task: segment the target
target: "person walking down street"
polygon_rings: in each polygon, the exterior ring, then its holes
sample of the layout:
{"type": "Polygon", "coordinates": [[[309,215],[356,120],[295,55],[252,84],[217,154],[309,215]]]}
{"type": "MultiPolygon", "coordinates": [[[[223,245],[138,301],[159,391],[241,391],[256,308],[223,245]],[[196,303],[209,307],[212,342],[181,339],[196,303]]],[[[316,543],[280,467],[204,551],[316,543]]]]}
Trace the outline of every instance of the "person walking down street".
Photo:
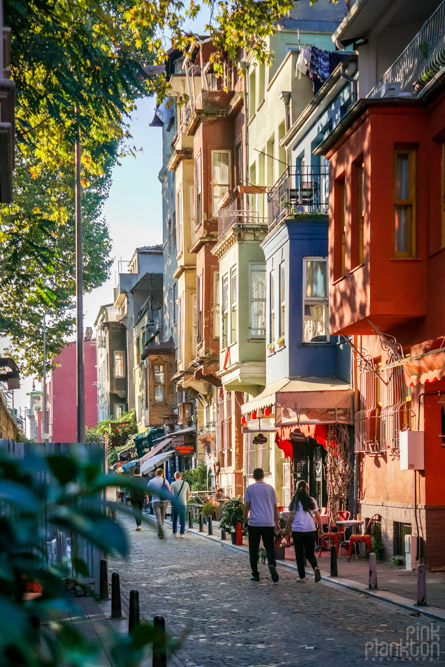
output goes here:
{"type": "Polygon", "coordinates": [[[133,480],[138,487],[139,488],[130,488],[127,492],[127,498],[130,500],[136,523],[136,530],[139,531],[143,528],[141,527],[142,519],[142,508],[147,494],[147,490],[145,480],[143,480],[140,469],[137,465],[134,471],[133,480]]]}
{"type": "Polygon", "coordinates": [[[279,577],[276,567],[274,540],[275,533],[280,534],[279,518],[277,500],[274,488],[264,482],[264,472],[260,467],[252,471],[255,483],[247,487],[244,498],[244,525],[250,512],[248,525],[249,545],[249,555],[252,572],[251,581],[259,581],[258,562],[258,551],[261,537],[266,550],[270,574],[273,581],[278,583],[279,577]]]}
{"type": "Polygon", "coordinates": [[[315,554],[315,521],[321,534],[322,529],[321,518],[316,500],[309,495],[309,487],[305,480],[300,480],[297,485],[296,490],[289,507],[290,514],[285,529],[281,532],[285,537],[292,529],[292,533],[299,576],[298,582],[303,583],[306,581],[305,574],[305,563],[307,559],[313,568],[314,572],[314,581],[318,582],[321,578],[320,572],[315,554]]]}
{"type": "Polygon", "coordinates": [[[171,485],[171,489],[176,501],[176,506],[172,506],[172,526],[173,536],[177,537],[177,529],[178,519],[179,517],[180,529],[180,536],[184,538],[185,530],[185,526],[186,506],[188,499],[190,496],[190,488],[189,483],[182,479],[182,473],[178,471],[175,474],[175,480],[171,485]]]}
{"type": "Polygon", "coordinates": [[[148,483],[148,490],[152,498],[153,509],[156,517],[158,529],[158,535],[159,539],[164,539],[164,524],[168,502],[168,497],[171,492],[171,488],[168,482],[164,477],[164,470],[160,468],[156,470],[156,476],[148,483]],[[161,490],[162,496],[158,494],[161,490]]]}

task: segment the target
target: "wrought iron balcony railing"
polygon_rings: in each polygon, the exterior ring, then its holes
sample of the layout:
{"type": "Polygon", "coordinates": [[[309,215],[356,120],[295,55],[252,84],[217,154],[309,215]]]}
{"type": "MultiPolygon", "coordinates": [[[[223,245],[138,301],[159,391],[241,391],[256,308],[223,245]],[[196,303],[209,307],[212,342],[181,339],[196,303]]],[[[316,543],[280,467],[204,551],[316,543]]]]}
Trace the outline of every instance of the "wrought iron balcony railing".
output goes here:
{"type": "Polygon", "coordinates": [[[369,93],[367,97],[397,96],[403,94],[415,95],[441,70],[445,69],[445,0],[443,1],[432,15],[425,23],[410,43],[387,71],[379,82],[369,93]]]}
{"type": "Polygon", "coordinates": [[[310,166],[303,167],[288,167],[277,182],[269,192],[268,196],[269,230],[271,230],[283,220],[299,214],[328,214],[329,184],[329,172],[328,167],[310,166]]]}
{"type": "Polygon", "coordinates": [[[268,225],[266,193],[262,191],[265,188],[252,186],[241,188],[245,191],[249,190],[249,193],[244,192],[244,197],[238,192],[232,193],[228,203],[218,211],[218,236],[221,237],[232,227],[236,225],[247,224],[268,225]],[[245,197],[248,197],[247,207],[245,197]]]}

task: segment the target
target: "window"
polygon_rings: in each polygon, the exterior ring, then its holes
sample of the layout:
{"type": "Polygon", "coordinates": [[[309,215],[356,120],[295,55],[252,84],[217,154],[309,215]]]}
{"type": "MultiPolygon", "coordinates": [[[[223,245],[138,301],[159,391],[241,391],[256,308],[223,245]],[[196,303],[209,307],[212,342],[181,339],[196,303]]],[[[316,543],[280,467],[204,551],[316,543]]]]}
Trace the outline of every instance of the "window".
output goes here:
{"type": "Polygon", "coordinates": [[[122,416],[125,411],[125,404],[115,404],[114,409],[115,414],[115,418],[118,419],[122,416]]]}
{"type": "Polygon", "coordinates": [[[125,378],[125,360],[124,351],[114,351],[114,378],[125,378]]]}
{"type": "Polygon", "coordinates": [[[167,223],[167,253],[169,257],[171,255],[172,241],[172,222],[170,218],[167,223]]]}
{"type": "Polygon", "coordinates": [[[285,281],[285,264],[286,263],[282,262],[279,267],[279,288],[280,306],[279,329],[279,336],[284,338],[285,332],[285,312],[286,304],[285,281]]]}
{"type": "Polygon", "coordinates": [[[202,341],[203,337],[203,278],[201,274],[197,278],[197,339],[196,339],[199,344],[202,341]]]}
{"type": "Polygon", "coordinates": [[[270,277],[269,290],[270,312],[270,321],[269,342],[272,343],[275,341],[275,324],[276,320],[275,305],[275,272],[271,270],[270,277]]]}
{"type": "Polygon", "coordinates": [[[334,216],[335,246],[334,269],[336,279],[345,275],[346,239],[346,193],[345,180],[344,175],[335,181],[334,186],[334,216]]]}
{"type": "Polygon", "coordinates": [[[237,272],[236,268],[232,268],[230,274],[230,298],[231,310],[230,321],[231,319],[230,328],[231,332],[230,339],[230,343],[236,343],[237,316],[237,272]]]}
{"type": "Polygon", "coordinates": [[[241,185],[243,181],[243,174],[242,151],[242,144],[240,141],[235,148],[235,181],[236,185],[241,185]]]}
{"type": "Polygon", "coordinates": [[[266,70],[266,66],[263,62],[263,64],[259,65],[259,96],[258,105],[259,107],[264,100],[265,98],[265,90],[266,70]]]}
{"type": "Polygon", "coordinates": [[[202,219],[202,179],[201,158],[201,154],[199,154],[196,159],[195,164],[195,173],[196,195],[196,216],[195,223],[196,227],[200,226],[202,219]]]}
{"type": "Polygon", "coordinates": [[[250,271],[250,335],[254,338],[265,338],[266,332],[266,269],[264,264],[251,264],[250,271]]]}
{"type": "Polygon", "coordinates": [[[365,175],[363,155],[352,164],[352,192],[351,213],[352,217],[351,242],[351,267],[357,266],[363,263],[364,259],[364,224],[365,202],[365,192],[364,187],[365,183],[364,179],[365,175]]]}
{"type": "Polygon", "coordinates": [[[185,297],[181,296],[178,303],[178,359],[183,365],[184,361],[183,355],[184,351],[184,298],[185,297]]]}
{"type": "Polygon", "coordinates": [[[170,328],[173,328],[173,291],[174,290],[170,289],[168,295],[168,300],[169,324],[170,328]]]}
{"type": "Polygon", "coordinates": [[[155,403],[163,403],[165,400],[165,383],[164,364],[155,364],[153,368],[154,400],[155,403]]]}
{"type": "Polygon", "coordinates": [[[230,186],[230,151],[212,151],[212,208],[213,216],[216,217],[218,212],[218,202],[226,193],[230,186]]]}
{"type": "Polygon", "coordinates": [[[178,321],[178,308],[177,287],[177,283],[174,283],[173,286],[173,326],[176,326],[178,321]]]}
{"type": "Polygon", "coordinates": [[[394,152],[395,188],[394,186],[394,257],[415,257],[415,231],[416,223],[415,218],[416,214],[415,207],[415,188],[416,154],[415,149],[409,148],[396,148],[394,152]]]}
{"type": "Polygon", "coordinates": [[[266,474],[270,473],[270,450],[269,437],[266,443],[262,444],[253,444],[254,436],[250,434],[247,436],[246,451],[246,471],[247,475],[253,475],[253,471],[257,468],[262,468],[266,474]]]}
{"type": "Polygon", "coordinates": [[[344,180],[340,185],[341,201],[341,208],[340,231],[340,244],[341,242],[340,250],[341,254],[340,265],[340,273],[342,276],[345,275],[346,265],[346,185],[344,180]]]}
{"type": "Polygon", "coordinates": [[[213,335],[216,340],[220,337],[220,309],[219,286],[219,272],[215,271],[213,275],[213,295],[214,299],[213,310],[213,335]]]}
{"type": "Polygon", "coordinates": [[[249,76],[249,121],[255,115],[255,111],[256,105],[255,106],[256,94],[256,70],[254,67],[249,76]]]}
{"type": "Polygon", "coordinates": [[[221,298],[222,310],[222,348],[227,347],[228,343],[229,312],[229,277],[227,273],[222,280],[221,298]]]}
{"type": "Polygon", "coordinates": [[[303,315],[303,343],[313,343],[328,342],[329,337],[328,326],[328,305],[327,282],[327,258],[304,258],[303,315]]]}
{"type": "Polygon", "coordinates": [[[177,213],[173,212],[172,219],[172,246],[173,250],[176,250],[177,241],[176,238],[177,233],[176,226],[176,214],[177,213]]]}
{"type": "Polygon", "coordinates": [[[176,229],[177,235],[177,251],[179,255],[183,250],[183,223],[182,200],[182,192],[178,191],[176,195],[176,201],[177,225],[176,229]]]}

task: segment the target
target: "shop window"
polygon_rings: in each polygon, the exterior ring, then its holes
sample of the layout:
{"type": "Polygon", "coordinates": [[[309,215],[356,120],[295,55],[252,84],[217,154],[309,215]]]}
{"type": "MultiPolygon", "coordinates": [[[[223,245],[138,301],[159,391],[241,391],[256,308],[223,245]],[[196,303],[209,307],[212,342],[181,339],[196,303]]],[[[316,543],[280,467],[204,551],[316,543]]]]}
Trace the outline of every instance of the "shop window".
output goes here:
{"type": "Polygon", "coordinates": [[[303,342],[308,343],[323,343],[329,341],[328,318],[327,265],[327,259],[319,257],[304,258],[303,295],[303,342]]]}
{"type": "Polygon", "coordinates": [[[125,378],[125,355],[124,351],[117,351],[117,349],[114,353],[114,378],[125,378]]]}
{"type": "Polygon", "coordinates": [[[264,264],[254,263],[250,265],[250,336],[253,338],[265,338],[266,332],[266,269],[264,264]]]}
{"type": "Polygon", "coordinates": [[[154,403],[165,403],[165,381],[164,364],[155,364],[153,368],[154,403]]]}
{"type": "Polygon", "coordinates": [[[269,440],[263,444],[253,444],[254,436],[249,434],[247,437],[246,450],[246,475],[253,475],[253,471],[257,468],[262,468],[265,474],[270,473],[270,447],[269,440]]]}
{"type": "Polygon", "coordinates": [[[416,202],[415,189],[416,185],[415,181],[416,173],[416,152],[414,148],[396,148],[394,154],[394,256],[402,258],[405,257],[415,257],[416,250],[415,246],[416,226],[416,202]]]}
{"type": "Polygon", "coordinates": [[[215,218],[218,213],[218,203],[220,200],[227,192],[230,187],[230,151],[212,151],[212,213],[215,218]]]}

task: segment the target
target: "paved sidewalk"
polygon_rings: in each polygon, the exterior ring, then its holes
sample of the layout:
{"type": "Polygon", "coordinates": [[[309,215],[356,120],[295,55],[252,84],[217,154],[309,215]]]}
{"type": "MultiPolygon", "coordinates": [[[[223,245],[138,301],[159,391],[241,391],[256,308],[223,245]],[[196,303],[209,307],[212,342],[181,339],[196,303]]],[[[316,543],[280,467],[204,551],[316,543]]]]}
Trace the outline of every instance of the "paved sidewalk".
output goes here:
{"type": "MultiPolygon", "coordinates": [[[[338,577],[330,578],[330,551],[323,551],[319,559],[316,551],[323,581],[374,595],[390,603],[409,607],[417,605],[417,571],[405,571],[404,566],[396,566],[386,561],[377,563],[377,569],[378,591],[369,591],[369,563],[368,558],[359,557],[358,560],[354,557],[348,562],[346,553],[343,549],[338,560],[338,577]]],[[[445,620],[445,572],[427,572],[426,576],[427,586],[427,606],[417,607],[420,612],[445,620]]],[[[203,537],[220,542],[221,533],[218,522],[212,521],[213,536],[208,536],[208,527],[204,524],[204,532],[200,533],[197,527],[188,530],[203,537]]],[[[287,566],[295,566],[295,555],[293,547],[286,549],[285,561],[280,561],[287,566]]],[[[238,548],[248,549],[247,537],[243,536],[243,546],[238,548]]],[[[233,548],[231,544],[230,535],[228,535],[227,545],[233,548]]]]}

